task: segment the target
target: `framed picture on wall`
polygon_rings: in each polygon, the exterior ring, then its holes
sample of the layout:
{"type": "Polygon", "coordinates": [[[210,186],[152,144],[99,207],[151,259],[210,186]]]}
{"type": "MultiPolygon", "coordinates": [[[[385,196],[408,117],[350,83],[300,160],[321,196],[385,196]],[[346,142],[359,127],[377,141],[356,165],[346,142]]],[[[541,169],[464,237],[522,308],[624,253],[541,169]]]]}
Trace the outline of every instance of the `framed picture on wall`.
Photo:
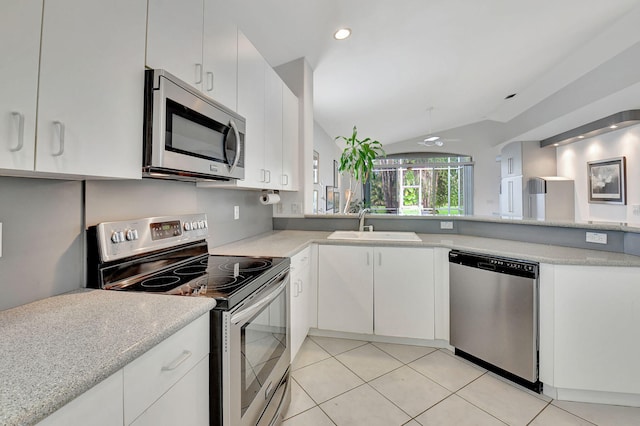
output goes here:
{"type": "Polygon", "coordinates": [[[618,157],[610,159],[594,161],[587,163],[588,188],[589,192],[589,203],[593,203],[626,204],[626,157],[618,157]]]}
{"type": "Polygon", "coordinates": [[[334,187],[332,186],[327,186],[326,189],[326,213],[333,213],[334,209],[334,187]]]}

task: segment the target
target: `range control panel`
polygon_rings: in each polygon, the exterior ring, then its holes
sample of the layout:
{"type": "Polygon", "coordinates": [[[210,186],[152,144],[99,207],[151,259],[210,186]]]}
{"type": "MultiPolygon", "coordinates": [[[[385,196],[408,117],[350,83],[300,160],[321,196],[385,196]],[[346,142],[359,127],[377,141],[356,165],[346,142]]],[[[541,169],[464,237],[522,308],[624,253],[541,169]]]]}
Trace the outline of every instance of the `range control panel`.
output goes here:
{"type": "Polygon", "coordinates": [[[128,221],[110,222],[103,223],[96,226],[96,233],[101,260],[105,262],[178,245],[197,240],[202,240],[208,238],[208,222],[205,214],[195,214],[191,215],[170,216],[146,218],[128,221]]]}

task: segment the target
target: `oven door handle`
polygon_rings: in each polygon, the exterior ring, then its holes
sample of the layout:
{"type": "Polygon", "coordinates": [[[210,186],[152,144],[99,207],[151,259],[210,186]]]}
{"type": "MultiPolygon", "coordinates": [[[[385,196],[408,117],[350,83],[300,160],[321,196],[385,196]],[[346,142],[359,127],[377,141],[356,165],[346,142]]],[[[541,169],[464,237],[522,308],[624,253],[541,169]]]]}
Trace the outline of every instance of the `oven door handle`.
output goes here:
{"type": "Polygon", "coordinates": [[[289,273],[287,272],[276,282],[261,293],[268,292],[270,293],[266,296],[260,299],[236,313],[231,317],[231,321],[234,325],[245,321],[266,305],[279,296],[282,291],[284,291],[289,281],[289,273]],[[269,290],[276,286],[278,287],[272,291],[269,290]]]}

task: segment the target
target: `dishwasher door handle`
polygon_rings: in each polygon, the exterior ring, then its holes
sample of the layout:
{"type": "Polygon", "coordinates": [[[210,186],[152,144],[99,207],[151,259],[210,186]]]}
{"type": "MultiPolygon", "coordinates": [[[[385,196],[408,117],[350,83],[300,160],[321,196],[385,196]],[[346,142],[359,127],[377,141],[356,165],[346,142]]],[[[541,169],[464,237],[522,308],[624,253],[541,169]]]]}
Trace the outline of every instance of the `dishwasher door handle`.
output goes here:
{"type": "Polygon", "coordinates": [[[477,265],[478,268],[490,271],[496,271],[496,266],[492,264],[483,262],[478,262],[477,265]]]}

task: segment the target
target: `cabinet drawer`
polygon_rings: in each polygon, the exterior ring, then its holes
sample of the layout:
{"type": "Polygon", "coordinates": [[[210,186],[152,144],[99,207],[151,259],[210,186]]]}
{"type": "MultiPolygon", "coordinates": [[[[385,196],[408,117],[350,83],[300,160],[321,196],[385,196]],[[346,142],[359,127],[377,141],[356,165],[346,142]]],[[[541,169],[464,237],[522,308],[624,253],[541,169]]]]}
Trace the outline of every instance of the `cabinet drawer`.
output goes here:
{"type": "Polygon", "coordinates": [[[292,271],[297,271],[309,266],[311,261],[311,247],[309,246],[301,251],[291,258],[291,265],[290,267],[292,271]]]}
{"type": "Polygon", "coordinates": [[[209,314],[207,313],[171,336],[129,364],[124,367],[124,414],[125,424],[129,424],[151,405],[194,366],[209,353],[209,314]]]}

